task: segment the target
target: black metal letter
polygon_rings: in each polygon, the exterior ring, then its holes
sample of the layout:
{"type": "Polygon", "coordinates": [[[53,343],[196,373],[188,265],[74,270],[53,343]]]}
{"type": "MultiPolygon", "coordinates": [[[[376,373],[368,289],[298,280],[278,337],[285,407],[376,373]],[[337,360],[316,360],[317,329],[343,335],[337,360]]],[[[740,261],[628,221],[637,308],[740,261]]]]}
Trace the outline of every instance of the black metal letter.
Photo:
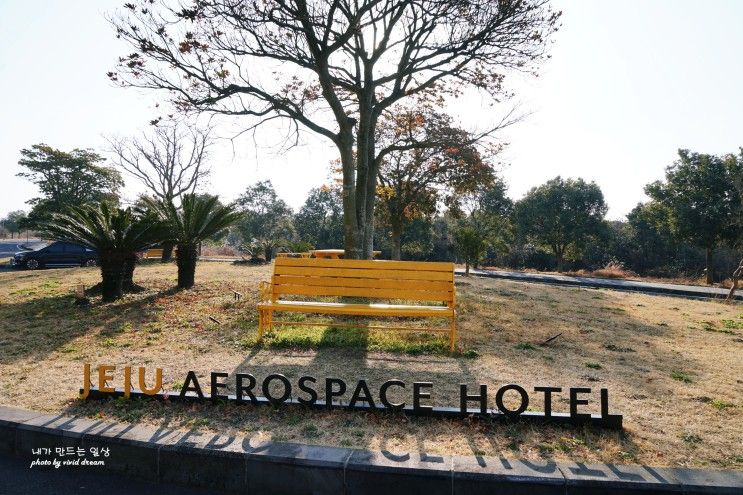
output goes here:
{"type": "Polygon", "coordinates": [[[331,378],[326,378],[325,388],[325,392],[326,408],[332,408],[332,401],[333,397],[338,397],[342,396],[345,392],[347,387],[345,382],[341,379],[331,378]],[[333,385],[338,383],[339,387],[337,391],[333,391],[333,385]]]}
{"type": "Polygon", "coordinates": [[[253,392],[253,389],[257,383],[255,378],[252,374],[236,373],[236,402],[240,403],[244,403],[243,393],[246,393],[250,400],[253,404],[257,404],[258,402],[253,392]],[[248,379],[248,386],[243,385],[243,379],[248,379]]]}
{"type": "Polygon", "coordinates": [[[297,399],[301,404],[308,405],[314,405],[318,399],[318,395],[316,391],[312,388],[306,385],[306,382],[314,383],[318,380],[311,376],[302,376],[298,382],[299,389],[304,392],[310,395],[310,399],[305,399],[299,396],[297,399]]]}
{"type": "Polygon", "coordinates": [[[388,389],[392,386],[399,386],[405,389],[405,384],[402,380],[394,379],[393,380],[389,380],[383,383],[380,388],[380,400],[384,407],[394,410],[400,410],[404,408],[406,402],[398,403],[391,403],[387,398],[387,393],[388,389]]]}
{"type": "Polygon", "coordinates": [[[503,385],[497,392],[495,400],[498,408],[502,413],[508,416],[518,416],[527,409],[529,402],[528,394],[525,389],[518,385],[514,384],[503,385]],[[507,409],[503,402],[503,395],[509,390],[515,390],[520,394],[521,402],[520,406],[514,410],[507,409]]]}
{"type": "Polygon", "coordinates": [[[422,392],[421,389],[424,388],[432,388],[433,384],[430,382],[413,382],[413,409],[414,413],[425,413],[429,412],[433,409],[432,406],[424,406],[420,404],[420,398],[430,399],[432,393],[428,392],[422,392]]]}
{"type": "Polygon", "coordinates": [[[179,394],[180,398],[184,398],[187,392],[191,392],[192,391],[196,392],[199,399],[203,400],[204,396],[195,373],[194,371],[188,371],[184,384],[179,394]],[[193,383],[193,385],[190,384],[193,383]]]}
{"type": "Polygon", "coordinates": [[[576,388],[570,388],[570,413],[571,419],[575,420],[582,419],[590,418],[590,414],[584,414],[586,413],[579,414],[577,411],[577,405],[584,405],[588,404],[588,399],[578,399],[578,394],[589,393],[591,392],[591,388],[585,387],[578,387],[576,388]]]}
{"type": "Polygon", "coordinates": [[[609,416],[609,406],[608,393],[608,389],[602,388],[600,389],[601,409],[601,417],[606,420],[609,416]]]}
{"type": "Polygon", "coordinates": [[[545,396],[544,401],[544,416],[549,419],[552,415],[552,393],[558,393],[563,390],[559,387],[537,386],[534,388],[535,392],[544,392],[545,396]]]}
{"type": "Polygon", "coordinates": [[[221,388],[225,388],[227,384],[217,381],[221,378],[225,378],[228,377],[228,373],[220,372],[211,372],[211,401],[216,402],[221,399],[225,400],[228,399],[228,395],[219,395],[217,391],[221,388]]]}
{"type": "Polygon", "coordinates": [[[291,384],[285,376],[281,374],[271,374],[265,378],[262,384],[262,391],[265,396],[274,407],[286,401],[291,396],[291,384]],[[284,392],[280,398],[276,398],[271,395],[270,384],[272,380],[277,380],[281,381],[284,387],[284,392]]]}
{"type": "Polygon", "coordinates": [[[374,402],[370,391],[365,380],[362,379],[358,381],[357,385],[353,393],[349,404],[349,408],[353,408],[355,406],[356,402],[360,400],[367,403],[371,409],[377,408],[374,402]],[[364,392],[362,397],[361,392],[364,392]]]}
{"type": "Polygon", "coordinates": [[[468,413],[467,403],[470,401],[478,401],[480,404],[480,414],[485,415],[487,414],[487,385],[483,384],[480,385],[480,394],[467,395],[467,384],[460,384],[460,411],[463,415],[468,413]]]}

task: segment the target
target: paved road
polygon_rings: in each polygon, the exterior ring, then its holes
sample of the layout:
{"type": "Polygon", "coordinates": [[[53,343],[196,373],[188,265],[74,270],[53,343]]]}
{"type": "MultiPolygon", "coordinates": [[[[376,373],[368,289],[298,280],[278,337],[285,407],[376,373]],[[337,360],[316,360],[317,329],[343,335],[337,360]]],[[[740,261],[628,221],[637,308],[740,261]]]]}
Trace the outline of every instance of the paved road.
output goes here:
{"type": "MultiPolygon", "coordinates": [[[[609,279],[590,277],[576,277],[572,276],[519,272],[487,270],[470,270],[471,274],[487,277],[505,279],[526,282],[539,283],[619,290],[640,292],[644,293],[708,299],[725,299],[729,290],[720,288],[636,281],[620,279],[609,279]]],[[[743,290],[737,293],[735,297],[738,300],[743,300],[743,290]]],[[[458,268],[457,273],[461,275],[465,271],[458,268]]]]}
{"type": "Polygon", "coordinates": [[[0,259],[11,257],[16,252],[24,250],[20,246],[20,244],[25,242],[25,240],[15,239],[2,239],[0,242],[0,259]]]}
{"type": "Polygon", "coordinates": [[[21,246],[25,245],[32,248],[36,248],[44,246],[46,242],[35,239],[26,240],[24,237],[20,239],[0,239],[0,270],[6,269],[10,269],[9,262],[12,257],[16,252],[26,250],[21,246]]]}
{"type": "Polygon", "coordinates": [[[14,253],[23,250],[20,246],[21,243],[26,241],[19,239],[2,239],[0,242],[0,271],[10,269],[9,261],[12,257],[14,253]]]}
{"type": "Polygon", "coordinates": [[[82,471],[65,470],[64,468],[43,470],[37,468],[29,469],[29,463],[23,460],[8,457],[0,456],[0,492],[4,495],[75,495],[79,494],[102,495],[212,495],[220,493],[212,490],[191,488],[164,484],[159,484],[141,481],[127,477],[95,471],[93,466],[90,470],[82,471]]]}

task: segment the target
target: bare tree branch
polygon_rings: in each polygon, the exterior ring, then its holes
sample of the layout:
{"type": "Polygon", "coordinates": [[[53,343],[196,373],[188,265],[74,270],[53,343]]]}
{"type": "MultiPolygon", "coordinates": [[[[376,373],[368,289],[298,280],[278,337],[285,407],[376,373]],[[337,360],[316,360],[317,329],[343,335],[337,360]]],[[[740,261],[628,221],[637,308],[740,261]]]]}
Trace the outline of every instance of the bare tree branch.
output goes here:
{"type": "Polygon", "coordinates": [[[201,129],[197,127],[174,123],[155,126],[152,131],[143,133],[138,138],[107,138],[115,165],[140,181],[154,196],[163,201],[171,202],[186,194],[193,194],[210,172],[206,164],[210,143],[211,128],[201,129]]]}

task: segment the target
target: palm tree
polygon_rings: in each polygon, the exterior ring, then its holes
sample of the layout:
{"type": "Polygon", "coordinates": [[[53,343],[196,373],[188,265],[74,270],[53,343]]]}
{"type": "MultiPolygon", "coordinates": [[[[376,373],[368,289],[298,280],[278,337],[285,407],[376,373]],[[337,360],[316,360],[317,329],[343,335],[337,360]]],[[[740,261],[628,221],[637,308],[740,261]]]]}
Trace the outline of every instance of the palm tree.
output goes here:
{"type": "Polygon", "coordinates": [[[136,252],[155,242],[162,240],[164,233],[164,225],[152,214],[136,214],[129,208],[125,209],[113,208],[104,202],[97,206],[88,205],[69,208],[66,212],[53,215],[52,220],[43,224],[41,230],[45,236],[57,240],[79,244],[97,250],[102,279],[101,286],[103,301],[107,302],[115,300],[121,297],[125,282],[133,285],[132,280],[136,257],[136,252]]]}
{"type": "Polygon", "coordinates": [[[192,288],[194,283],[196,263],[199,243],[219,233],[241,218],[242,214],[235,210],[233,206],[219,204],[218,197],[192,194],[187,194],[182,196],[180,209],[171,202],[156,202],[152,200],[147,200],[148,206],[159,213],[162,220],[166,223],[171,240],[175,241],[177,248],[178,288],[192,288]]]}

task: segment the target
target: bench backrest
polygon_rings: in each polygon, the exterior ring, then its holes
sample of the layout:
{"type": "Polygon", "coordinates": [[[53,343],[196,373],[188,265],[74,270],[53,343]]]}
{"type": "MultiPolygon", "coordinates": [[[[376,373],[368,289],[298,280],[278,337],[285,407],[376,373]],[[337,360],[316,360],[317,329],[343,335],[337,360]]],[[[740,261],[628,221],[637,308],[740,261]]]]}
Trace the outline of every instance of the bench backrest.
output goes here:
{"type": "Polygon", "coordinates": [[[369,260],[276,258],[272,283],[272,297],[274,301],[284,295],[321,296],[345,296],[381,299],[397,299],[411,301],[436,301],[454,305],[454,264],[449,262],[420,262],[369,260]]]}
{"type": "Polygon", "coordinates": [[[163,253],[163,249],[161,248],[152,248],[147,250],[145,256],[146,258],[150,258],[161,257],[163,253]]]}

